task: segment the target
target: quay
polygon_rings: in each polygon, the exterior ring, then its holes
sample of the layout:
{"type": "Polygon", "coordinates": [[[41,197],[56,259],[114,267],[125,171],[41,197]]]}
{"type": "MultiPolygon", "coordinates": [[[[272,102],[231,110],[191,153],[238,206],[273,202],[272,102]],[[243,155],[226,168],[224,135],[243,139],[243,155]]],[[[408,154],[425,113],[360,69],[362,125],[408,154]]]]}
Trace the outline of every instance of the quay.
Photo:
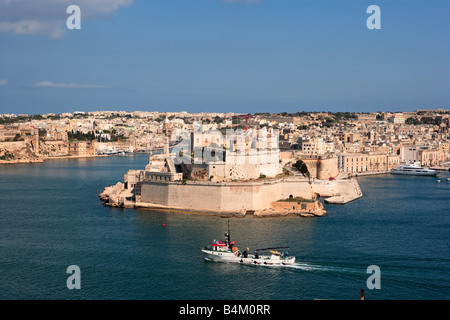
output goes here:
{"type": "Polygon", "coordinates": [[[320,197],[325,197],[324,202],[331,204],[346,204],[362,197],[363,195],[359,185],[356,179],[353,178],[349,179],[342,179],[330,181],[318,180],[314,181],[312,184],[313,191],[320,197]]]}
{"type": "Polygon", "coordinates": [[[434,167],[430,167],[430,169],[438,171],[449,171],[450,173],[450,167],[436,166],[434,167]]]}

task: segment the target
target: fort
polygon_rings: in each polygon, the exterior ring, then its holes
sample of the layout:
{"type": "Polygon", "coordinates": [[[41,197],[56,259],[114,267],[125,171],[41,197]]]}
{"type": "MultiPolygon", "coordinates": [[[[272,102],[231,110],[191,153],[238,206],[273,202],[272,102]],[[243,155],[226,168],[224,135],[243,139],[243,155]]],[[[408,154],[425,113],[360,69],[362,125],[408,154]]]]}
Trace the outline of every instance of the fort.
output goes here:
{"type": "Polygon", "coordinates": [[[259,214],[270,208],[272,202],[280,199],[298,197],[312,199],[312,191],[311,187],[307,181],[301,181],[294,179],[273,179],[275,180],[261,181],[223,182],[204,182],[190,181],[185,183],[181,182],[144,182],[141,186],[141,194],[136,197],[135,206],[140,207],[162,207],[182,210],[224,213],[237,213],[244,214],[250,212],[259,214]]]}
{"type": "MultiPolygon", "coordinates": [[[[182,148],[183,152],[178,148],[169,149],[168,138],[166,140],[162,154],[150,155],[148,165],[142,170],[130,170],[124,176],[124,182],[119,182],[114,186],[106,187],[99,196],[105,205],[132,208],[143,208],[184,212],[243,216],[250,214],[256,217],[296,215],[303,216],[320,216],[327,214],[317,197],[323,190],[316,191],[313,182],[319,171],[321,177],[332,173],[327,169],[324,173],[316,168],[328,168],[328,165],[317,165],[317,161],[323,159],[312,159],[308,165],[315,168],[313,180],[300,174],[292,174],[292,167],[283,167],[283,160],[277,147],[266,147],[261,143],[255,143],[236,145],[237,139],[227,145],[225,149],[215,147],[214,152],[207,150],[208,146],[198,145],[196,150],[189,144],[182,148]],[[213,154],[215,158],[204,162],[194,158],[195,154],[213,154]]],[[[255,141],[251,132],[245,132],[246,140],[255,141]]],[[[337,194],[326,191],[329,197],[337,194]]],[[[195,141],[195,133],[190,141],[195,141]]],[[[292,159],[288,157],[288,165],[292,159]]]]}

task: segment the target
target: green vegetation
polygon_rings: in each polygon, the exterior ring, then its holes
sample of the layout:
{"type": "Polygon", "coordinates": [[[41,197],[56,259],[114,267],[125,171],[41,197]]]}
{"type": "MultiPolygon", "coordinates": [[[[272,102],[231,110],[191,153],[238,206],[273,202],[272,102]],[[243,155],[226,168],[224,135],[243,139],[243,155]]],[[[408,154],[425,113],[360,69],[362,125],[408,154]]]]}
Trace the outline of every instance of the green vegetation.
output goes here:
{"type": "Polygon", "coordinates": [[[437,118],[435,119],[431,117],[422,117],[419,121],[419,119],[412,117],[410,117],[405,120],[405,124],[416,125],[425,124],[436,125],[440,125],[442,121],[440,121],[442,120],[437,118]]]}
{"type": "Polygon", "coordinates": [[[411,117],[410,117],[405,120],[405,124],[413,125],[417,125],[421,123],[421,121],[415,118],[411,117]]]}
{"type": "Polygon", "coordinates": [[[24,141],[24,139],[25,138],[21,137],[21,135],[17,133],[13,139],[13,141],[24,141]]]}
{"type": "Polygon", "coordinates": [[[72,129],[69,133],[68,131],[68,140],[71,142],[76,140],[79,141],[92,141],[97,139],[94,132],[90,132],[86,134],[79,131],[75,132],[72,129]]]}
{"type": "Polygon", "coordinates": [[[1,157],[0,155],[0,160],[11,160],[15,159],[14,154],[13,154],[7,150],[4,150],[4,153],[1,157]]]}
{"type": "Polygon", "coordinates": [[[297,160],[292,166],[293,167],[296,169],[306,177],[310,178],[310,174],[308,169],[305,163],[301,160],[297,160]]]}
{"type": "Polygon", "coordinates": [[[160,122],[161,122],[167,118],[165,116],[161,116],[157,118],[156,117],[155,121],[160,122]]]}
{"type": "Polygon", "coordinates": [[[315,201],[312,199],[306,199],[302,197],[294,197],[290,196],[289,198],[285,199],[278,200],[277,202],[294,202],[298,203],[305,202],[312,203],[315,201]]]}
{"type": "Polygon", "coordinates": [[[43,116],[38,114],[39,115],[23,116],[19,116],[11,118],[5,117],[0,117],[0,125],[4,125],[16,123],[21,122],[25,122],[33,120],[41,120],[45,118],[43,116]]]}
{"type": "Polygon", "coordinates": [[[13,137],[15,138],[7,138],[3,141],[7,142],[20,141],[24,141],[25,139],[23,137],[22,138],[20,134],[17,134],[13,137]]]}
{"type": "Polygon", "coordinates": [[[214,119],[214,121],[216,124],[220,124],[223,123],[223,118],[222,118],[218,116],[217,115],[214,119]]]}
{"type": "Polygon", "coordinates": [[[422,118],[421,119],[421,123],[423,124],[440,125],[441,123],[441,119],[434,119],[431,117],[424,117],[422,118]]]}
{"type": "Polygon", "coordinates": [[[338,121],[349,120],[353,119],[353,120],[357,118],[357,117],[354,113],[346,112],[340,112],[332,113],[330,112],[329,114],[333,115],[335,120],[338,121]]]}

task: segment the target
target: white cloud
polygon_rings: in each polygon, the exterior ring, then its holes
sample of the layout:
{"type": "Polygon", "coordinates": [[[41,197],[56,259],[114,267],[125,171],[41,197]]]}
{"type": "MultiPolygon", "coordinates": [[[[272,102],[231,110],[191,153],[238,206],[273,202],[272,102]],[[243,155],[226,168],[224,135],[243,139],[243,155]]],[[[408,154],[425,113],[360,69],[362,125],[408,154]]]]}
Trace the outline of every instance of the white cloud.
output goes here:
{"type": "Polygon", "coordinates": [[[54,83],[50,81],[44,81],[33,84],[32,87],[56,88],[79,89],[106,89],[110,88],[109,86],[101,85],[78,84],[70,83],[67,84],[63,83],[54,83]]]}
{"type": "Polygon", "coordinates": [[[7,85],[8,81],[7,79],[0,79],[0,86],[4,86],[7,85]]]}
{"type": "Polygon", "coordinates": [[[81,12],[81,21],[87,21],[105,18],[122,7],[133,4],[133,0],[31,0],[0,0],[0,32],[20,34],[39,35],[45,35],[53,39],[60,39],[67,33],[66,20],[70,15],[65,12],[69,5],[79,5],[81,12]]]}

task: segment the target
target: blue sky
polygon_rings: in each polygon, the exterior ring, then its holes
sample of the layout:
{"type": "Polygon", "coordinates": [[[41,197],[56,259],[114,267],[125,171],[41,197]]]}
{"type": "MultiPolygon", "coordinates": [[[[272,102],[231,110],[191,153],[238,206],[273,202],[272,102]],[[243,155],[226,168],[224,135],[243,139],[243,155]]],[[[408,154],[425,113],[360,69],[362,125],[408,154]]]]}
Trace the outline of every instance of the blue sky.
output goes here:
{"type": "Polygon", "coordinates": [[[121,110],[211,112],[246,112],[349,111],[353,112],[406,111],[423,108],[450,107],[450,2],[435,0],[420,1],[306,0],[122,0],[77,1],[55,0],[15,1],[0,0],[0,113],[36,113],[108,110],[121,110]],[[81,30],[67,30],[66,25],[66,7],[75,3],[81,8],[81,30]],[[381,8],[381,30],[370,30],[366,27],[367,7],[374,4],[381,8]]]}

